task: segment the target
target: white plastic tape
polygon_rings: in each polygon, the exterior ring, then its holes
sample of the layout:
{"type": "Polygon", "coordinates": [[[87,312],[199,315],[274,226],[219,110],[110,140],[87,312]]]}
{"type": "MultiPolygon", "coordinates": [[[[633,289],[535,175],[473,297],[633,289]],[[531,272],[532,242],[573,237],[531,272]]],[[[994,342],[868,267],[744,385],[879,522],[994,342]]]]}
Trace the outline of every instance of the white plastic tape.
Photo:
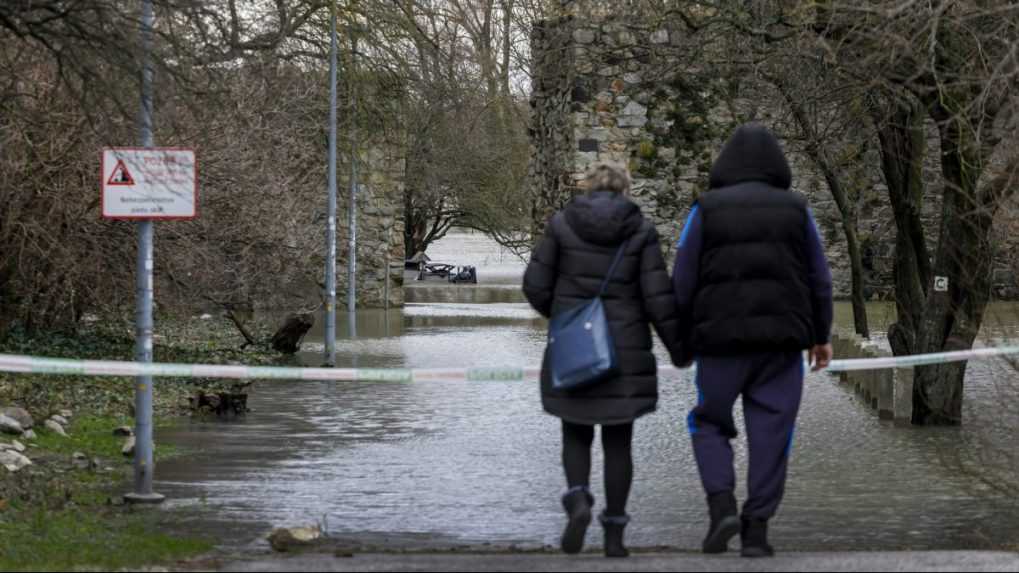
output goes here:
{"type": "MultiPolygon", "coordinates": [[[[35,374],[135,377],[140,376],[183,378],[264,379],[287,380],[402,382],[427,381],[515,381],[538,380],[541,369],[510,367],[416,369],[360,369],[273,367],[234,365],[147,363],[117,361],[62,359],[0,354],[0,372],[35,374]]],[[[1019,347],[1011,346],[909,356],[838,360],[834,360],[825,371],[834,372],[899,368],[972,360],[1019,354],[1019,347]]],[[[681,370],[672,366],[659,367],[659,373],[673,373],[681,370]]]]}
{"type": "Polygon", "coordinates": [[[888,369],[910,367],[976,360],[983,360],[991,358],[1019,354],[1019,346],[1008,346],[974,349],[970,350],[892,357],[885,357],[857,359],[834,360],[826,371],[833,372],[888,369]]]}

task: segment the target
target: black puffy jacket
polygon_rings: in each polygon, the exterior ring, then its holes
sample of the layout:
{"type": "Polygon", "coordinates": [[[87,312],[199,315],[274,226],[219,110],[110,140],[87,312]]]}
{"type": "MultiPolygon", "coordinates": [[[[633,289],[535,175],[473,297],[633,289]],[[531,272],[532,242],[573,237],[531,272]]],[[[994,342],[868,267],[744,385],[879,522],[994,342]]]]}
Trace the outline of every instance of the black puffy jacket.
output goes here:
{"type": "Polygon", "coordinates": [[[620,246],[626,241],[625,254],[603,298],[622,375],[586,389],[566,393],[552,389],[546,355],[541,384],[543,406],[546,412],[577,424],[625,424],[655,410],[657,403],[657,367],[649,325],[653,324],[675,360],[680,356],[677,304],[662,255],[656,228],[643,217],[638,206],[625,197],[609,192],[595,192],[577,198],[565,209],[551,219],[544,238],[534,251],[524,278],[524,292],[533,307],[546,318],[594,298],[620,246]]]}
{"type": "Polygon", "coordinates": [[[703,230],[698,287],[693,306],[693,351],[702,355],[727,355],[771,351],[797,351],[812,346],[814,338],[811,291],[808,285],[807,230],[810,224],[806,198],[788,190],[791,185],[791,171],[778,141],[772,133],[758,123],[740,127],[723,148],[711,172],[711,189],[699,199],[703,230]]]}

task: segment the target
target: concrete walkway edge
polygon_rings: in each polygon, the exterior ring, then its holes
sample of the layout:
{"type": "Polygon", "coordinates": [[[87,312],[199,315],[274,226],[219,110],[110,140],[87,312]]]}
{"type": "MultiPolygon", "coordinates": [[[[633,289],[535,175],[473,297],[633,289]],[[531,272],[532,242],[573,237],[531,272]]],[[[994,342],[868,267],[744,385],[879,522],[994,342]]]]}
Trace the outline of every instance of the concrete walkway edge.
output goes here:
{"type": "Polygon", "coordinates": [[[744,572],[811,571],[979,571],[1019,573],[1019,553],[1005,552],[930,552],[862,553],[788,553],[769,560],[744,560],[734,553],[718,557],[708,557],[696,554],[668,553],[639,554],[625,560],[608,560],[596,554],[586,554],[576,557],[548,554],[359,554],[344,557],[331,554],[313,554],[273,557],[229,564],[223,571],[284,571],[335,572],[358,571],[376,572],[391,571],[549,571],[556,572],[579,571],[605,572],[622,571],[744,572]]]}

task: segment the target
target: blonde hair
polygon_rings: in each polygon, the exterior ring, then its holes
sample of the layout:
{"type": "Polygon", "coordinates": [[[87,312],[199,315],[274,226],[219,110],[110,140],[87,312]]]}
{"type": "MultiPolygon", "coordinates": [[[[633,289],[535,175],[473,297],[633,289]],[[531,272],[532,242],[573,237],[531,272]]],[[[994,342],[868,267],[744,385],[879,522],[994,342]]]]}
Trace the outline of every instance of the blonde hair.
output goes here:
{"type": "Polygon", "coordinates": [[[598,162],[591,166],[586,173],[584,183],[584,189],[590,192],[595,191],[607,191],[626,195],[631,189],[631,177],[628,169],[620,164],[608,162],[598,162]]]}

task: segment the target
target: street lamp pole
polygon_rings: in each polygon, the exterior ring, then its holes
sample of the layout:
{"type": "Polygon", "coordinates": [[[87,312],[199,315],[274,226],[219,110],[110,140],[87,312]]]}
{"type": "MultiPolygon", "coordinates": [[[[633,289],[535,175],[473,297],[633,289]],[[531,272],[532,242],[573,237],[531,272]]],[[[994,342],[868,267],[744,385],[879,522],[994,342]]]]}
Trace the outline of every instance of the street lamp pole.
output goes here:
{"type": "Polygon", "coordinates": [[[327,245],[326,278],[326,289],[325,364],[331,367],[336,365],[336,258],[337,254],[336,235],[337,203],[337,53],[338,49],[336,5],[333,1],[331,11],[331,24],[330,83],[330,101],[328,149],[328,198],[327,231],[326,241],[327,245]]]}
{"type": "MultiPolygon", "coordinates": [[[[153,382],[152,376],[140,376],[136,379],[135,394],[135,418],[134,491],[123,497],[128,503],[155,504],[162,502],[166,497],[153,492],[154,457],[153,452],[153,382]]],[[[138,247],[136,277],[136,344],[135,357],[137,362],[153,362],[153,337],[154,223],[151,219],[137,222],[138,234],[138,247]]],[[[139,118],[139,134],[141,147],[154,148],[153,111],[153,74],[152,53],[154,14],[151,0],[143,0],[141,18],[142,66],[141,85],[141,108],[139,118]]]]}

